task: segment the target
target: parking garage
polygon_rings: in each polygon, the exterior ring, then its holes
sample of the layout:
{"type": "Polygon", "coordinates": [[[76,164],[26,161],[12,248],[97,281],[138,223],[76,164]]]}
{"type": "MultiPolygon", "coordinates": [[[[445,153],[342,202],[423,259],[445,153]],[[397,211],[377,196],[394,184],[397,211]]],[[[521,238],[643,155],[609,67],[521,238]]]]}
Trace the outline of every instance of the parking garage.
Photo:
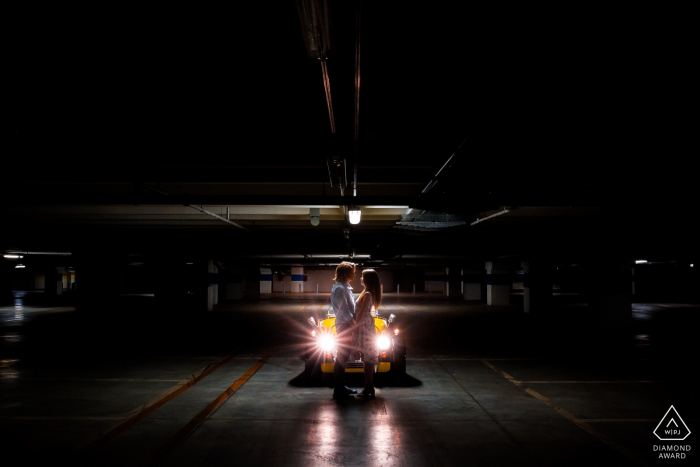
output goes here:
{"type": "MultiPolygon", "coordinates": [[[[694,371],[699,318],[697,229],[692,218],[698,194],[685,142],[683,42],[607,18],[613,11],[563,14],[565,27],[502,19],[485,28],[489,13],[456,6],[412,8],[359,2],[299,1],[275,8],[252,4],[219,11],[17,13],[17,43],[11,56],[10,134],[4,141],[0,205],[0,446],[4,459],[85,465],[586,465],[594,463],[641,465],[694,459],[692,430],[700,419],[694,371]],[[334,398],[335,330],[331,291],[341,262],[357,265],[351,285],[354,299],[362,292],[361,271],[375,269],[381,282],[381,302],[374,314],[381,343],[374,372],[375,397],[334,398]]],[[[365,385],[363,363],[355,353],[346,363],[345,385],[360,392],[365,385]]]]}

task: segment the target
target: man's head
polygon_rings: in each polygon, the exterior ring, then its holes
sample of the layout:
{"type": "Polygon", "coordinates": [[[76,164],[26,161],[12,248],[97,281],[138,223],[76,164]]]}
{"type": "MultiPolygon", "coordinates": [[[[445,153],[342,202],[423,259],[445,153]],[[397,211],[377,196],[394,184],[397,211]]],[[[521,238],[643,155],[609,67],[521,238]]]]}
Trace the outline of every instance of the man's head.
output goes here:
{"type": "Polygon", "coordinates": [[[354,279],[356,268],[355,264],[350,262],[341,262],[336,269],[334,280],[337,282],[348,283],[354,279]]]}

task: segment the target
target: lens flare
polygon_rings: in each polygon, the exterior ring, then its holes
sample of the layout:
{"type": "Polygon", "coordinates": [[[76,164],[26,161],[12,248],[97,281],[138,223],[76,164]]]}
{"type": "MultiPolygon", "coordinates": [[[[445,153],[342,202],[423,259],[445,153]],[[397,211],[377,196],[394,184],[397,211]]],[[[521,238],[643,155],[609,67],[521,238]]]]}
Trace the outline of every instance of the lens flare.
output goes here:
{"type": "Polygon", "coordinates": [[[377,345],[380,350],[384,350],[388,349],[390,345],[390,341],[387,337],[382,335],[378,337],[377,341],[377,345]]]}
{"type": "Polygon", "coordinates": [[[322,334],[319,338],[318,342],[321,349],[327,352],[333,350],[333,349],[335,345],[335,340],[332,335],[328,334],[322,334]]]}

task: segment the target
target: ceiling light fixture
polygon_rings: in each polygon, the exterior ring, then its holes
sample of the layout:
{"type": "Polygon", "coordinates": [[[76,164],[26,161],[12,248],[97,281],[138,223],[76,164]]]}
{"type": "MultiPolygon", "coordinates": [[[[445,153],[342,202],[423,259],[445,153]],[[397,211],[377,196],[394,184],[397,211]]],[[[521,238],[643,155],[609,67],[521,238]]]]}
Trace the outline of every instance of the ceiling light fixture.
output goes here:
{"type": "Polygon", "coordinates": [[[358,224],[360,223],[361,215],[361,211],[359,207],[357,206],[350,206],[348,212],[349,218],[349,222],[352,224],[358,224]]]}
{"type": "Polygon", "coordinates": [[[5,259],[17,259],[22,258],[22,256],[14,254],[6,254],[4,255],[3,255],[5,259]]]}
{"type": "Polygon", "coordinates": [[[319,220],[320,214],[320,208],[310,208],[310,210],[309,214],[311,219],[310,220],[311,225],[316,226],[318,226],[320,222],[319,220]]]}
{"type": "Polygon", "coordinates": [[[25,268],[25,265],[21,264],[18,264],[14,267],[17,268],[25,268]]]}
{"type": "Polygon", "coordinates": [[[649,262],[646,260],[636,260],[635,263],[638,264],[643,264],[649,262]]]}

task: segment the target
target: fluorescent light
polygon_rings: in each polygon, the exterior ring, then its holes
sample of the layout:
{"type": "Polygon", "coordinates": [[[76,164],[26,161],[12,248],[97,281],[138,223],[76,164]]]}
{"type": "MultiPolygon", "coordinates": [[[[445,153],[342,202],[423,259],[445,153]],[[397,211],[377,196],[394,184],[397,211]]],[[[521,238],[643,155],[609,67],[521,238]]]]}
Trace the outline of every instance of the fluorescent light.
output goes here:
{"type": "Polygon", "coordinates": [[[646,263],[649,261],[645,260],[636,260],[635,263],[637,264],[641,264],[646,263]]]}
{"type": "Polygon", "coordinates": [[[690,265],[691,268],[695,266],[694,265],[692,262],[690,265]]]}
{"type": "Polygon", "coordinates": [[[351,207],[348,212],[349,216],[349,220],[351,224],[359,224],[360,222],[361,214],[361,210],[357,207],[351,207]]]}
{"type": "Polygon", "coordinates": [[[4,258],[9,259],[18,259],[22,257],[20,255],[10,254],[6,254],[5,253],[4,258]]]}
{"type": "Polygon", "coordinates": [[[18,264],[14,267],[17,268],[25,268],[25,265],[21,264],[18,264]]]}

